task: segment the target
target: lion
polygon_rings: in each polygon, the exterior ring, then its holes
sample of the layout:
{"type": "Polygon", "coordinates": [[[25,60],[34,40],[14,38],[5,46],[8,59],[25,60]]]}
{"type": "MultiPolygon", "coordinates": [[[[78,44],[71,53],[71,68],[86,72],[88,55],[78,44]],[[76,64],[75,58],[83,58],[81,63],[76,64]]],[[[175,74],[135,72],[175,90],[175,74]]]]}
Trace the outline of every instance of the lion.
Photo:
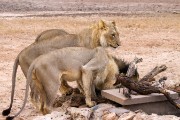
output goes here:
{"type": "Polygon", "coordinates": [[[80,85],[84,92],[86,104],[90,107],[94,106],[95,102],[91,100],[91,87],[93,83],[93,76],[100,75],[104,75],[100,78],[105,78],[104,83],[104,87],[103,84],[101,89],[113,88],[112,87],[116,80],[115,75],[119,73],[118,68],[113,59],[107,54],[106,49],[105,51],[103,47],[98,47],[94,49],[91,49],[83,47],[69,47],[65,48],[59,49],[40,56],[32,62],[27,73],[27,79],[25,96],[25,100],[21,109],[15,116],[9,117],[7,118],[13,118],[17,116],[18,116],[25,106],[25,105],[27,101],[29,86],[32,81],[35,83],[35,88],[40,96],[40,110],[43,114],[47,114],[50,112],[51,108],[56,96],[56,94],[62,81],[77,81],[77,83],[81,83],[80,85]]]}
{"type": "MultiPolygon", "coordinates": [[[[40,97],[40,110],[44,115],[49,113],[54,102],[57,92],[62,81],[77,81],[79,90],[85,95],[85,100],[86,104],[90,107],[95,106],[96,102],[91,100],[92,93],[94,88],[101,90],[115,88],[114,84],[116,83],[116,76],[121,72],[121,68],[124,63],[120,64],[123,61],[116,59],[109,54],[103,47],[99,47],[92,49],[87,48],[83,47],[67,47],[65,48],[59,49],[40,56],[32,62],[27,73],[27,79],[25,97],[23,105],[19,112],[14,116],[7,118],[13,118],[19,115],[25,106],[27,100],[29,88],[30,83],[33,81],[40,97]]],[[[35,102],[38,104],[38,101],[35,102]]]]}
{"type": "MultiPolygon", "coordinates": [[[[9,108],[3,111],[2,114],[5,116],[9,114],[11,110],[13,102],[15,86],[16,74],[18,66],[19,64],[26,78],[27,76],[27,72],[29,68],[29,67],[34,60],[41,55],[42,55],[54,50],[59,49],[66,47],[75,47],[75,46],[79,47],[81,46],[89,48],[95,48],[99,46],[107,47],[110,46],[116,48],[120,45],[119,34],[117,30],[115,22],[104,21],[100,20],[99,22],[95,24],[91,27],[84,30],[78,34],[70,34],[58,35],[55,37],[50,37],[51,39],[46,39],[48,36],[42,39],[41,40],[39,36],[39,40],[38,39],[33,43],[21,51],[16,58],[14,64],[12,78],[12,85],[11,100],[9,108]]],[[[63,80],[60,89],[60,91],[64,94],[69,93],[70,90],[71,92],[71,87],[65,82],[63,80]]],[[[32,102],[37,100],[38,96],[36,96],[36,92],[33,88],[33,86],[35,86],[33,82],[32,81],[30,85],[31,89],[31,94],[30,92],[32,102]]],[[[41,36],[47,36],[42,34],[41,36]]],[[[44,32],[47,33],[49,32],[44,32]]]]}
{"type": "Polygon", "coordinates": [[[39,34],[35,40],[35,42],[40,42],[46,40],[52,40],[54,38],[58,36],[69,34],[69,33],[62,29],[52,29],[44,31],[40,34],[39,34]]]}

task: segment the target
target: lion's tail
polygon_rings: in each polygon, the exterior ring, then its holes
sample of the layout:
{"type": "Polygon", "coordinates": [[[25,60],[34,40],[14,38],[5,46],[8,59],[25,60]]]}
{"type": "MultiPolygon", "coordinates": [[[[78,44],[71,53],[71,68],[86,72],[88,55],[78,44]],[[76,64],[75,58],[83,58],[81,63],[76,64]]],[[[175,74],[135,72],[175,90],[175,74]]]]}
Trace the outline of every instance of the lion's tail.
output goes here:
{"type": "Polygon", "coordinates": [[[15,89],[16,77],[17,70],[19,63],[19,55],[18,55],[15,60],[13,68],[12,79],[12,87],[11,96],[11,100],[9,108],[3,111],[2,114],[4,116],[10,115],[9,114],[10,112],[12,107],[14,96],[15,89]]]}
{"type": "Polygon", "coordinates": [[[25,95],[23,104],[21,108],[18,113],[17,113],[13,116],[9,116],[5,119],[7,120],[11,120],[18,116],[22,111],[24,108],[26,104],[28,96],[29,89],[30,83],[32,80],[32,74],[34,67],[35,61],[37,60],[33,61],[33,62],[30,66],[28,70],[27,76],[26,87],[25,95]]]}

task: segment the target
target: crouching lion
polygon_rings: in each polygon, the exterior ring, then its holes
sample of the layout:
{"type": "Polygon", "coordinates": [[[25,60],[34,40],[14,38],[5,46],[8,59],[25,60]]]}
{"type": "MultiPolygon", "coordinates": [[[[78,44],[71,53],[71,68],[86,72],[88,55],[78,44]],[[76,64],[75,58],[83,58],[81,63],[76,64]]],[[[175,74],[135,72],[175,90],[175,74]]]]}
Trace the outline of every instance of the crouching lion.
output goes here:
{"type": "Polygon", "coordinates": [[[49,113],[52,105],[54,101],[59,87],[62,81],[77,81],[80,91],[82,91],[85,96],[86,103],[90,108],[96,104],[94,101],[91,101],[92,91],[92,86],[101,90],[106,89],[114,88],[114,84],[116,81],[116,75],[120,73],[119,65],[121,68],[121,62],[120,62],[109,55],[103,47],[98,47],[94,49],[90,49],[83,47],[69,47],[53,51],[49,53],[42,55],[35,60],[34,60],[29,69],[27,75],[27,81],[26,86],[25,99],[23,105],[21,109],[16,115],[8,118],[13,118],[19,115],[25,106],[27,101],[29,86],[32,80],[35,84],[35,88],[40,96],[40,111],[44,114],[49,113]]]}
{"type": "MultiPolygon", "coordinates": [[[[78,34],[69,34],[65,32],[60,32],[63,34],[57,35],[59,34],[58,30],[52,30],[44,32],[44,34],[40,34],[34,43],[33,43],[21,51],[16,58],[14,64],[12,76],[12,85],[11,100],[9,108],[3,111],[2,114],[5,116],[9,114],[11,110],[13,102],[14,96],[15,85],[17,68],[19,64],[26,78],[27,76],[27,72],[29,67],[34,60],[39,56],[47,53],[54,50],[59,49],[66,47],[83,46],[89,48],[94,48],[99,46],[103,46],[106,47],[111,46],[115,48],[119,46],[120,45],[119,34],[116,28],[115,22],[104,21],[100,20],[100,21],[89,28],[84,30],[78,34]],[[57,31],[54,35],[53,31],[57,31]],[[57,37],[52,37],[55,36],[57,37]]],[[[72,90],[71,89],[70,87],[67,83],[62,81],[61,87],[60,88],[61,92],[65,94],[72,90]]],[[[38,100],[38,96],[34,93],[38,93],[33,88],[34,84],[32,81],[30,85],[31,89],[31,94],[30,92],[32,102],[36,101],[37,98],[38,100]]]]}

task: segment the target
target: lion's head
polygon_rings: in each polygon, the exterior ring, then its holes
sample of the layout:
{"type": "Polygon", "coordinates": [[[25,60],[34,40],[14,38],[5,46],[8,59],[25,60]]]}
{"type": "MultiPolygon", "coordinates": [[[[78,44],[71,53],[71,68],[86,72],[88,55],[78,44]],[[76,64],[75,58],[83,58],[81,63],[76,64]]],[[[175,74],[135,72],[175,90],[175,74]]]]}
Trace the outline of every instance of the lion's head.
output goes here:
{"type": "Polygon", "coordinates": [[[106,47],[110,46],[114,48],[116,48],[121,45],[120,44],[119,34],[117,30],[116,25],[114,21],[105,21],[101,20],[98,22],[99,23],[93,26],[93,30],[92,34],[93,38],[94,46],[101,46],[106,47]]]}

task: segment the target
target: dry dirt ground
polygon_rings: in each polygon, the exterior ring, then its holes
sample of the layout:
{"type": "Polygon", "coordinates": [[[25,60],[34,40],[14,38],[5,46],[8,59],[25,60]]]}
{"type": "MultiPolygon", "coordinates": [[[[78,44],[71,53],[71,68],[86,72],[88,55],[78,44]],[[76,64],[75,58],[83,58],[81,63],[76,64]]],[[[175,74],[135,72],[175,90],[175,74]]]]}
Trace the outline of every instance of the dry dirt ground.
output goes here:
{"type": "Polygon", "coordinates": [[[53,16],[66,15],[74,15],[74,13],[79,14],[89,15],[92,14],[98,14],[102,15],[102,14],[106,15],[110,13],[114,15],[140,14],[139,13],[143,14],[156,13],[180,13],[180,1],[178,0],[28,0],[1,0],[0,3],[0,12],[2,12],[0,16],[12,16],[12,13],[17,15],[15,16],[25,16],[23,15],[30,16],[34,15],[39,16],[48,16],[55,15],[53,16]]]}
{"type": "MultiPolygon", "coordinates": [[[[130,61],[136,56],[143,58],[143,62],[138,65],[138,69],[141,78],[143,76],[157,65],[166,64],[168,68],[166,71],[158,75],[157,79],[163,76],[167,76],[168,79],[166,83],[167,87],[175,86],[180,86],[180,63],[179,65],[180,57],[180,14],[178,14],[180,6],[179,0],[159,0],[158,6],[155,0],[147,2],[149,0],[143,0],[143,3],[139,3],[138,0],[126,0],[126,4],[122,1],[121,7],[113,7],[118,6],[117,0],[110,0],[114,2],[112,9],[108,0],[102,5],[100,0],[95,4],[93,0],[87,0],[87,2],[82,4],[86,7],[82,7],[81,1],[77,4],[75,0],[69,0],[72,6],[80,6],[80,8],[75,7],[71,9],[66,8],[71,11],[76,11],[78,12],[86,9],[88,10],[95,11],[106,10],[111,12],[115,10],[116,14],[119,10],[127,12],[133,10],[137,11],[146,10],[151,12],[154,11],[159,13],[153,14],[142,14],[138,15],[136,14],[112,16],[113,15],[107,16],[91,15],[89,14],[85,16],[80,15],[66,16],[61,16],[57,11],[63,11],[64,8],[59,8],[55,0],[49,1],[49,0],[32,0],[28,2],[24,0],[13,0],[13,2],[6,0],[1,0],[0,3],[0,64],[0,77],[1,75],[0,84],[0,111],[8,107],[10,101],[11,83],[11,78],[14,60],[20,51],[33,42],[38,34],[45,30],[56,28],[64,29],[70,33],[77,33],[94,22],[100,19],[111,20],[115,20],[117,24],[122,45],[114,51],[110,50],[112,54],[120,58],[130,61]],[[41,12],[46,11],[50,11],[52,17],[37,17],[37,12],[41,12]],[[16,14],[22,16],[22,14],[32,14],[27,17],[12,17],[16,14]],[[59,16],[53,18],[53,11],[56,11],[59,16]],[[43,2],[46,1],[46,4],[43,2]]],[[[17,77],[17,82],[14,106],[12,110],[12,114],[16,113],[19,108],[21,107],[24,95],[25,87],[25,79],[19,67],[17,77]]],[[[29,101],[22,114],[17,118],[20,119],[31,120],[35,116],[40,114],[35,109],[29,101]]],[[[60,6],[69,6],[67,3],[60,6]]],[[[0,115],[0,120],[5,118],[0,115]]],[[[75,86],[75,83],[71,84],[75,86]]]]}
{"type": "MultiPolygon", "coordinates": [[[[135,56],[143,58],[143,62],[138,65],[138,69],[141,77],[157,65],[166,64],[168,68],[165,72],[161,73],[157,78],[160,76],[168,76],[168,85],[170,86],[175,84],[178,85],[180,84],[180,63],[179,65],[180,57],[180,15],[164,14],[166,15],[154,16],[132,16],[124,17],[120,16],[110,17],[100,17],[96,15],[87,17],[40,17],[6,18],[0,18],[0,59],[0,77],[1,75],[0,84],[0,96],[1,100],[0,101],[1,111],[8,106],[10,101],[11,81],[11,77],[13,65],[14,60],[20,51],[33,42],[38,34],[45,30],[55,28],[60,28],[64,29],[70,33],[76,33],[96,21],[100,19],[111,20],[115,20],[117,24],[120,35],[122,46],[110,52],[120,58],[123,58],[128,61],[132,60],[135,56]]],[[[17,83],[15,99],[12,114],[16,112],[21,106],[23,100],[25,84],[25,79],[20,69],[19,68],[17,76],[17,83]]],[[[29,101],[27,105],[20,117],[27,119],[32,119],[35,115],[39,114],[35,109],[29,101]]],[[[0,119],[4,119],[1,116],[0,119]]]]}

